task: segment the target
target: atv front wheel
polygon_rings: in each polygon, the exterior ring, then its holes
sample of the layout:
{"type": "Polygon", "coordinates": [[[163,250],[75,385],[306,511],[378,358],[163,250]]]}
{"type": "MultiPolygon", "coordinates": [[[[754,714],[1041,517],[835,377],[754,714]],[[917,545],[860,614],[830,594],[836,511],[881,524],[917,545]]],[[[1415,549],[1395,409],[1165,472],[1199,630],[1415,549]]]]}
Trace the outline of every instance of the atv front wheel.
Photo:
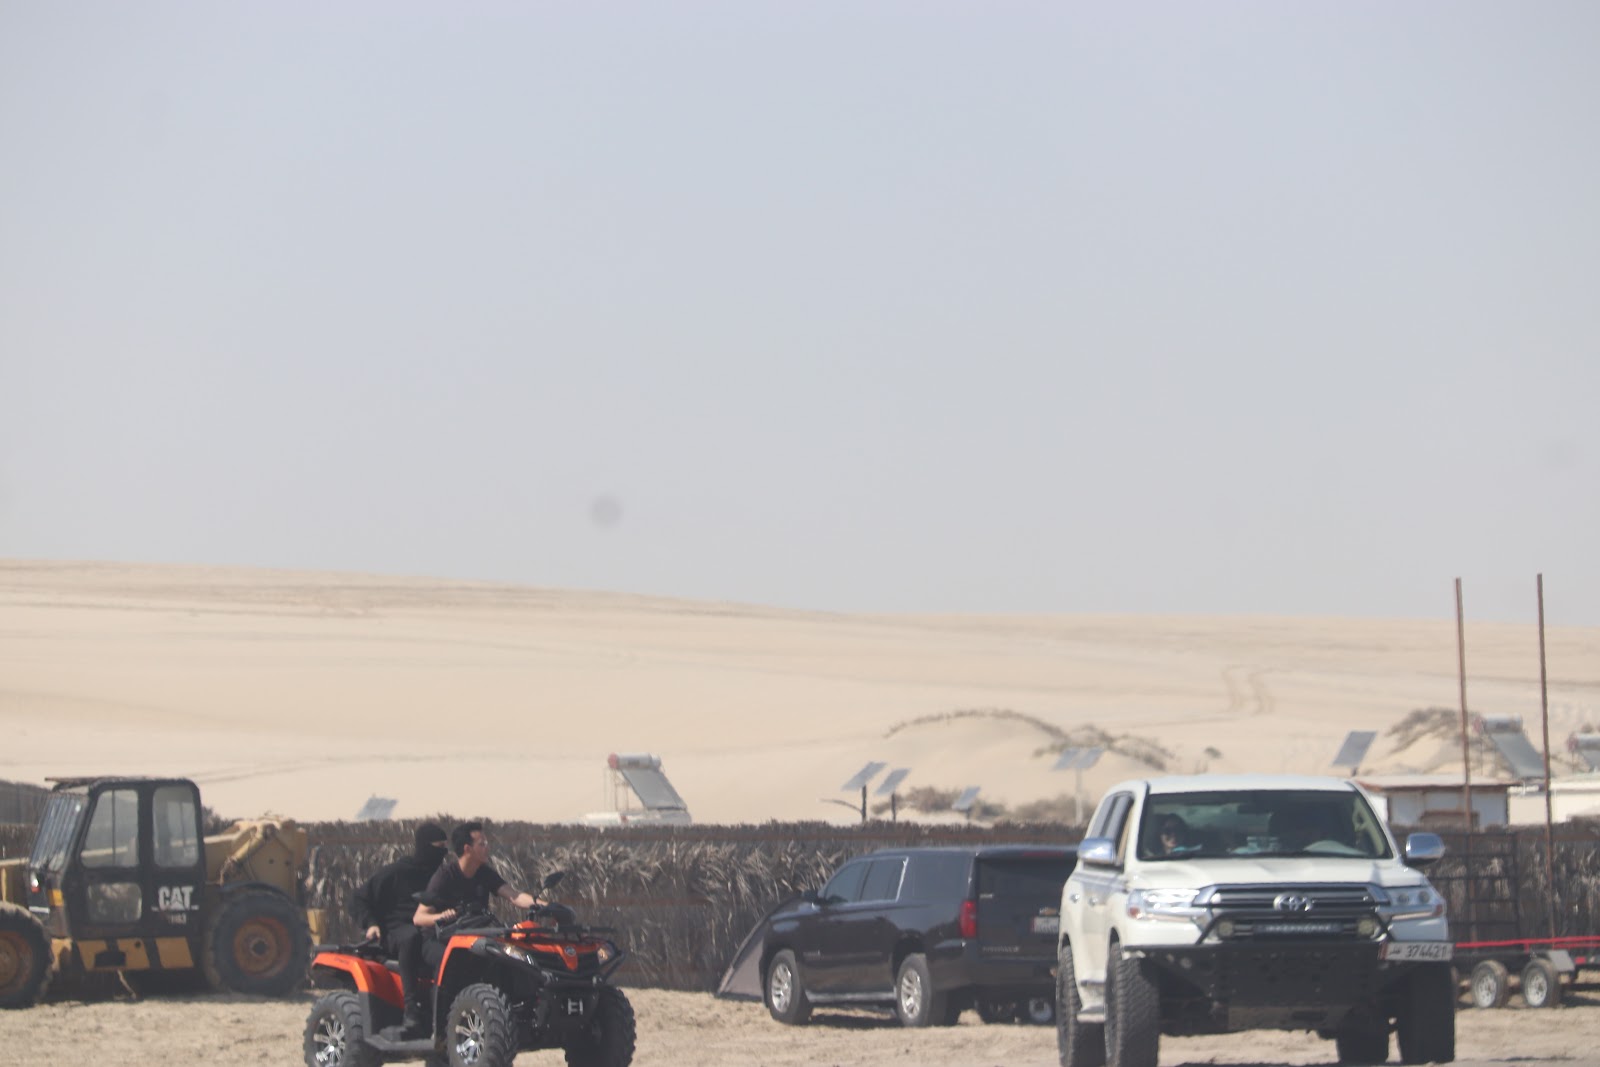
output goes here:
{"type": "Polygon", "coordinates": [[[354,991],[338,990],[324,995],[314,1003],[305,1027],[303,1047],[305,1067],[379,1067],[381,1057],[366,1043],[365,1025],[358,995],[354,991]]]}
{"type": "Polygon", "coordinates": [[[517,1051],[517,1039],[508,1002],[502,993],[492,985],[478,982],[463,989],[452,1002],[447,1017],[445,1034],[446,1050],[450,1067],[510,1067],[517,1051]]]}
{"type": "Polygon", "coordinates": [[[32,914],[17,906],[0,902],[0,1009],[31,1007],[41,999],[51,980],[54,963],[42,925],[32,914]]]}
{"type": "Polygon", "coordinates": [[[634,1010],[621,989],[605,986],[600,992],[593,1020],[582,1038],[566,1046],[565,1054],[568,1067],[629,1067],[634,1055],[636,1040],[636,1023],[634,1010]]]}
{"type": "Polygon", "coordinates": [[[254,889],[239,892],[225,900],[207,929],[201,964],[208,980],[215,989],[256,995],[282,996],[291,992],[306,979],[310,956],[310,935],[304,915],[286,896],[272,890],[254,889]]]}

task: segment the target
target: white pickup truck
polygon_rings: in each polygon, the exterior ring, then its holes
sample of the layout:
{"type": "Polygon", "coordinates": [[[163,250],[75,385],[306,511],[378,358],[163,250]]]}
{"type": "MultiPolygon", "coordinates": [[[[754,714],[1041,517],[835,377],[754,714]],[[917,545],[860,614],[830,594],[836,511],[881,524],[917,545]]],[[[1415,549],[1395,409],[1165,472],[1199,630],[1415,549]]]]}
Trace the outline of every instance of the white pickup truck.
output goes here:
{"type": "Polygon", "coordinates": [[[1402,852],[1363,790],[1345,778],[1279,775],[1203,775],[1127,781],[1112,787],[1097,807],[1062,895],[1056,1015],[1062,1067],[1156,1067],[1160,1036],[1271,1029],[1313,1031],[1335,1041],[1340,1064],[1383,1064],[1395,1031],[1403,1064],[1444,1063],[1454,1061],[1456,992],[1444,900],[1419,870],[1443,855],[1443,843],[1435,833],[1412,833],[1402,852]]]}

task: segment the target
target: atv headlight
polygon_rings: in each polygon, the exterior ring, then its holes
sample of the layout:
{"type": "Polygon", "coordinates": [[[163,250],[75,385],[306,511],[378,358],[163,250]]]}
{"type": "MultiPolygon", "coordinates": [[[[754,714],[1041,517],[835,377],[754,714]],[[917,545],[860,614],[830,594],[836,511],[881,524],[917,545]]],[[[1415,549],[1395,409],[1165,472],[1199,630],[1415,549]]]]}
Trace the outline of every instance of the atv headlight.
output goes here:
{"type": "Polygon", "coordinates": [[[600,964],[604,964],[614,957],[615,953],[614,947],[609,943],[602,943],[597,949],[597,960],[600,964]]]}
{"type": "Polygon", "coordinates": [[[1198,913],[1192,906],[1199,891],[1194,889],[1150,889],[1133,891],[1129,894],[1126,911],[1129,917],[1135,919],[1150,919],[1176,921],[1193,921],[1198,913]]]}
{"type": "Polygon", "coordinates": [[[528,965],[535,965],[535,960],[530,953],[520,948],[500,942],[492,942],[491,947],[498,953],[512,960],[528,965]]]}

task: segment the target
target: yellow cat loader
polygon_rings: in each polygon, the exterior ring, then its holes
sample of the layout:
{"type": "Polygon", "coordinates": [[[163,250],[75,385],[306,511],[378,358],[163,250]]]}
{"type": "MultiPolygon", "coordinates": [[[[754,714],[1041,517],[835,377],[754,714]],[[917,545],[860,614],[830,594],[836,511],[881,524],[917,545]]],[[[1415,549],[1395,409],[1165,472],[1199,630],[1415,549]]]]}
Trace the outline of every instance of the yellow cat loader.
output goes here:
{"type": "Polygon", "coordinates": [[[28,858],[0,861],[0,1009],[35,1005],[54,979],[115,972],[136,992],[201,977],[211,989],[274,996],[287,994],[306,980],[313,925],[321,929],[321,913],[304,909],[304,873],[308,851],[308,835],[290,819],[238,821],[221,834],[204,837],[199,789],[182,778],[101,777],[56,779],[28,858]]]}

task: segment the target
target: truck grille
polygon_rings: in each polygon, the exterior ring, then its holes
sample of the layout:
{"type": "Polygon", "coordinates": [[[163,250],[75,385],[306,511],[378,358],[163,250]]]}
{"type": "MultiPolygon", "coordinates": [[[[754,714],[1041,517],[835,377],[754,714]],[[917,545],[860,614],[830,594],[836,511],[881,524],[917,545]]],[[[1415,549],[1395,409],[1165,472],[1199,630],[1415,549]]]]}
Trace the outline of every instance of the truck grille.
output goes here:
{"type": "Polygon", "coordinates": [[[1373,939],[1381,927],[1376,921],[1376,899],[1367,886],[1343,884],[1299,884],[1272,886],[1253,885],[1217,886],[1207,891],[1195,903],[1211,911],[1210,932],[1222,940],[1337,939],[1373,939]]]}

